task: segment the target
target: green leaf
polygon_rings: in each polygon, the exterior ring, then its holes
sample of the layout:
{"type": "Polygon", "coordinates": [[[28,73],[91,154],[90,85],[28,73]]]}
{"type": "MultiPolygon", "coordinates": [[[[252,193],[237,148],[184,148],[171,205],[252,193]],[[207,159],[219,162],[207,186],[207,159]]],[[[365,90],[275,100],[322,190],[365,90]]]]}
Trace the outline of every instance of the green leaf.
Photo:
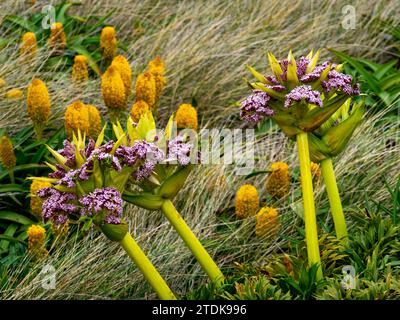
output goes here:
{"type": "MultiPolygon", "coordinates": [[[[13,224],[10,224],[2,236],[8,238],[12,238],[12,237],[15,233],[19,225],[11,223],[13,224]]],[[[3,250],[7,250],[9,246],[10,242],[9,240],[1,240],[0,243],[0,249],[3,250]]]]}
{"type": "Polygon", "coordinates": [[[19,243],[24,244],[26,245],[27,243],[21,239],[10,236],[9,236],[2,234],[1,236],[0,234],[0,239],[5,240],[9,242],[19,243]]]}
{"type": "Polygon", "coordinates": [[[3,220],[11,221],[24,225],[30,225],[34,223],[33,221],[26,217],[20,214],[14,212],[8,211],[0,211],[0,219],[3,220]]]}
{"type": "Polygon", "coordinates": [[[101,74],[101,73],[100,69],[95,60],[89,52],[83,47],[79,45],[73,44],[68,48],[71,50],[77,52],[77,53],[86,57],[88,61],[89,66],[91,67],[96,74],[100,76],[101,74]]]}
{"type": "Polygon", "coordinates": [[[9,15],[4,18],[4,21],[7,21],[13,24],[18,26],[26,31],[36,32],[38,30],[37,26],[36,26],[29,21],[26,17],[23,17],[15,15],[9,15]]]}
{"type": "Polygon", "coordinates": [[[15,184],[5,184],[0,186],[0,194],[3,193],[20,192],[25,192],[25,188],[23,186],[15,184]]]}
{"type": "MultiPolygon", "coordinates": [[[[48,167],[45,165],[37,164],[31,163],[33,164],[26,164],[17,166],[13,168],[14,173],[21,171],[28,171],[38,169],[44,169],[48,167]]],[[[0,181],[9,175],[8,174],[7,172],[6,172],[1,174],[0,175],[0,181]]],[[[1,186],[0,188],[0,193],[1,191],[1,186]]]]}

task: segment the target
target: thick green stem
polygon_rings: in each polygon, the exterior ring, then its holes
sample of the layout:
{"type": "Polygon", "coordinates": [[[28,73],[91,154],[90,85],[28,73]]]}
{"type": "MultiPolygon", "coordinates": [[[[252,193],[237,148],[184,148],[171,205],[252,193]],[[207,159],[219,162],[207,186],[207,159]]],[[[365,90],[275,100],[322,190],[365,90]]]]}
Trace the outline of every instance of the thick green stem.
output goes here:
{"type": "Polygon", "coordinates": [[[176,297],[151,262],[143,252],[135,241],[128,232],[125,236],[120,242],[121,245],[143,274],[146,279],[157,293],[160,299],[165,300],[176,300],[176,297]]]}
{"type": "Polygon", "coordinates": [[[306,238],[307,249],[309,264],[310,266],[316,264],[320,265],[317,275],[317,279],[322,279],[322,273],[319,250],[318,236],[313,190],[312,178],[310,168],[310,162],[307,133],[301,132],[296,136],[297,140],[299,160],[300,164],[301,181],[304,215],[306,238]]]}
{"type": "Polygon", "coordinates": [[[224,280],[224,276],[216,264],[202,245],[185,222],[176,209],[170,200],[165,200],[161,208],[163,212],[167,218],[176,230],[198,261],[210,278],[217,286],[221,285],[222,281],[224,280]]]}
{"type": "Polygon", "coordinates": [[[331,158],[327,158],[321,162],[321,170],[324,180],[330,204],[336,235],[338,239],[346,239],[348,236],[347,230],[346,223],[343,211],[340,197],[337,185],[333,166],[331,158]]]}

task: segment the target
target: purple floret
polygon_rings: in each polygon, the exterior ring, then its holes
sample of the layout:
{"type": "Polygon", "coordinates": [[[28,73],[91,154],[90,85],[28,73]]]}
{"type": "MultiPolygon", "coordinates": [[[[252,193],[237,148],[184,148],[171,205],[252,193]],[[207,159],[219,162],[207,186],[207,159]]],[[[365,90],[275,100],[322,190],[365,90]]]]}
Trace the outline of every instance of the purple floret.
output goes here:
{"type": "Polygon", "coordinates": [[[358,85],[352,86],[352,77],[349,75],[344,74],[339,72],[335,70],[331,70],[328,74],[327,80],[323,81],[322,82],[321,84],[323,88],[326,92],[329,92],[333,90],[340,90],[346,94],[349,95],[356,95],[360,94],[359,87],[358,85]]]}
{"type": "Polygon", "coordinates": [[[168,153],[167,160],[165,161],[172,162],[176,162],[176,160],[179,164],[184,166],[189,164],[191,159],[190,157],[190,153],[193,147],[193,145],[188,143],[184,143],[183,138],[182,136],[178,136],[172,140],[168,142],[168,153]]]}
{"type": "Polygon", "coordinates": [[[295,88],[285,96],[285,101],[284,105],[287,109],[291,106],[294,101],[299,102],[303,100],[311,104],[313,104],[322,107],[323,105],[320,94],[320,92],[313,90],[312,90],[311,86],[307,85],[303,85],[295,88]]]}
{"type": "Polygon", "coordinates": [[[270,108],[269,109],[268,103],[271,98],[269,95],[262,91],[256,90],[242,102],[240,111],[240,115],[241,119],[247,122],[255,123],[261,121],[265,117],[270,117],[274,115],[274,111],[270,108]]]}

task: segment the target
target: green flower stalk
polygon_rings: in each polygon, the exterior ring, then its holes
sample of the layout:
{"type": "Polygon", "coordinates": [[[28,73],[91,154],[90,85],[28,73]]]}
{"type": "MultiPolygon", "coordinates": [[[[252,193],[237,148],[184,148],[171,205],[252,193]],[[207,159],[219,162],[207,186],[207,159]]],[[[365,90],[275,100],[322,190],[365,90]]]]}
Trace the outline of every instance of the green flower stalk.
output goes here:
{"type": "MultiPolygon", "coordinates": [[[[314,55],[312,51],[306,57],[302,57],[296,61],[291,51],[287,59],[279,61],[269,52],[268,57],[273,75],[263,75],[248,65],[248,67],[258,82],[247,82],[253,93],[241,102],[240,116],[245,122],[257,123],[267,118],[272,118],[289,138],[296,138],[298,147],[301,176],[306,237],[309,261],[310,265],[316,264],[320,265],[318,239],[313,192],[312,179],[310,171],[309,134],[320,128],[346,101],[351,96],[359,94],[359,86],[353,83],[351,77],[340,72],[341,66],[326,61],[318,66],[319,51],[314,55]]],[[[322,271],[318,270],[318,277],[322,278],[322,271]]]]}

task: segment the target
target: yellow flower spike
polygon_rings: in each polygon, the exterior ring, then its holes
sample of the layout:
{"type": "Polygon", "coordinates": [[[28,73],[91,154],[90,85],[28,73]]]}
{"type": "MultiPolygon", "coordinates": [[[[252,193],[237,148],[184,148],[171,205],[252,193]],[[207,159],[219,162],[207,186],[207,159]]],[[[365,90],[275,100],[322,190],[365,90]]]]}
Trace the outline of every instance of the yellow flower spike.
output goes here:
{"type": "Polygon", "coordinates": [[[236,216],[240,219],[247,218],[255,215],[259,209],[259,196],[256,188],[249,184],[245,184],[239,188],[236,194],[235,203],[235,208],[236,216]]]}
{"type": "Polygon", "coordinates": [[[165,70],[165,66],[162,60],[158,55],[157,57],[149,62],[148,66],[149,72],[153,73],[154,74],[164,74],[165,70]]]}
{"type": "Polygon", "coordinates": [[[64,239],[68,236],[69,230],[69,224],[68,219],[66,222],[60,225],[57,225],[53,223],[51,225],[51,231],[54,237],[62,239],[64,239]]]}
{"type": "Polygon", "coordinates": [[[30,205],[32,213],[33,213],[37,218],[42,219],[42,207],[44,200],[37,196],[37,192],[42,189],[52,187],[52,184],[48,182],[39,181],[37,180],[33,180],[31,185],[30,188],[30,205]]]}
{"type": "MultiPolygon", "coordinates": [[[[307,57],[310,61],[306,69],[306,73],[311,73],[314,69],[318,61],[320,53],[320,49],[319,51],[318,49],[316,53],[312,58],[308,56],[307,57]]],[[[311,54],[312,56],[312,51],[311,54]]]]}
{"type": "Polygon", "coordinates": [[[113,60],[111,65],[115,67],[120,74],[125,88],[125,94],[126,100],[128,100],[131,94],[132,75],[132,71],[130,65],[128,61],[124,56],[120,55],[116,57],[113,60]]]}
{"type": "Polygon", "coordinates": [[[66,47],[67,41],[62,22],[56,22],[51,25],[51,32],[49,40],[49,47],[54,50],[57,51],[63,51],[66,47]]]}
{"type": "Polygon", "coordinates": [[[15,167],[16,163],[16,157],[14,152],[14,148],[11,140],[6,136],[2,136],[0,139],[0,161],[2,165],[5,169],[10,171],[11,170],[15,167]]]}
{"type": "Polygon", "coordinates": [[[48,252],[45,247],[45,242],[46,232],[44,228],[42,226],[38,225],[33,225],[28,228],[27,232],[28,236],[28,251],[33,254],[34,254],[36,258],[43,258],[47,256],[48,252]]]}
{"type": "Polygon", "coordinates": [[[163,62],[159,56],[156,57],[156,58],[149,62],[148,69],[149,71],[154,77],[156,85],[156,105],[159,100],[166,84],[166,80],[164,76],[165,68],[165,66],[163,62]]]}
{"type": "Polygon", "coordinates": [[[6,94],[6,98],[9,99],[13,99],[18,100],[23,98],[24,96],[22,90],[14,88],[14,89],[9,90],[6,94]]]}
{"type": "Polygon", "coordinates": [[[151,112],[149,105],[144,101],[140,100],[141,101],[136,101],[133,105],[131,109],[130,115],[132,119],[135,123],[138,123],[141,117],[146,113],[151,112]]]}
{"type": "Polygon", "coordinates": [[[72,68],[72,81],[78,84],[86,83],[89,77],[88,64],[87,58],[83,55],[76,55],[74,59],[74,64],[72,68]]]}
{"type": "Polygon", "coordinates": [[[281,75],[283,72],[283,71],[278,61],[274,55],[270,52],[268,52],[268,57],[270,66],[272,71],[274,75],[278,80],[279,81],[281,81],[281,75]]]}
{"type": "Polygon", "coordinates": [[[288,194],[290,189],[290,183],[291,185],[290,179],[289,168],[287,164],[283,162],[276,162],[271,165],[270,170],[272,172],[268,175],[266,183],[266,189],[269,194],[273,197],[278,199],[282,198],[288,194]]]}
{"type": "Polygon", "coordinates": [[[256,228],[255,232],[257,237],[260,237],[266,235],[275,235],[279,228],[279,223],[278,212],[275,208],[269,207],[264,207],[259,210],[259,211],[256,216],[256,228]]]}
{"type": "Polygon", "coordinates": [[[141,100],[146,102],[149,106],[152,111],[155,107],[156,99],[156,84],[154,76],[149,72],[145,72],[145,73],[140,74],[137,79],[135,85],[135,95],[136,101],[140,101],[141,100]]]}
{"type": "Polygon", "coordinates": [[[41,139],[42,132],[48,121],[50,113],[51,107],[51,103],[50,98],[47,87],[45,83],[39,79],[35,78],[31,82],[28,88],[27,99],[28,114],[34,126],[38,139],[41,139]]]}
{"type": "Polygon", "coordinates": [[[78,130],[86,134],[89,133],[90,128],[89,115],[88,108],[80,101],[76,101],[67,107],[64,117],[65,129],[67,136],[72,137],[73,133],[77,133],[78,130]]]}
{"type": "Polygon", "coordinates": [[[100,112],[96,106],[92,105],[86,105],[87,109],[88,109],[89,121],[89,130],[88,134],[91,138],[96,139],[101,131],[102,130],[101,121],[101,116],[100,112]]]}
{"type": "Polygon", "coordinates": [[[35,34],[32,32],[27,32],[23,35],[20,47],[20,55],[29,60],[35,58],[37,53],[37,43],[35,34]]]}
{"type": "Polygon", "coordinates": [[[114,28],[110,26],[106,27],[104,27],[101,32],[100,41],[100,45],[102,52],[102,56],[105,61],[112,61],[116,54],[117,48],[117,43],[116,32],[114,28]]]}
{"type": "Polygon", "coordinates": [[[190,104],[184,104],[180,105],[176,113],[175,119],[177,123],[177,127],[180,129],[185,128],[189,128],[195,130],[199,129],[198,128],[198,123],[197,112],[195,108],[190,104]]]}
{"type": "Polygon", "coordinates": [[[101,82],[103,100],[108,110],[108,112],[112,122],[116,121],[120,116],[123,111],[127,106],[127,102],[125,94],[125,87],[121,76],[117,69],[113,66],[110,66],[107,70],[102,77],[102,84],[101,82]]]}

